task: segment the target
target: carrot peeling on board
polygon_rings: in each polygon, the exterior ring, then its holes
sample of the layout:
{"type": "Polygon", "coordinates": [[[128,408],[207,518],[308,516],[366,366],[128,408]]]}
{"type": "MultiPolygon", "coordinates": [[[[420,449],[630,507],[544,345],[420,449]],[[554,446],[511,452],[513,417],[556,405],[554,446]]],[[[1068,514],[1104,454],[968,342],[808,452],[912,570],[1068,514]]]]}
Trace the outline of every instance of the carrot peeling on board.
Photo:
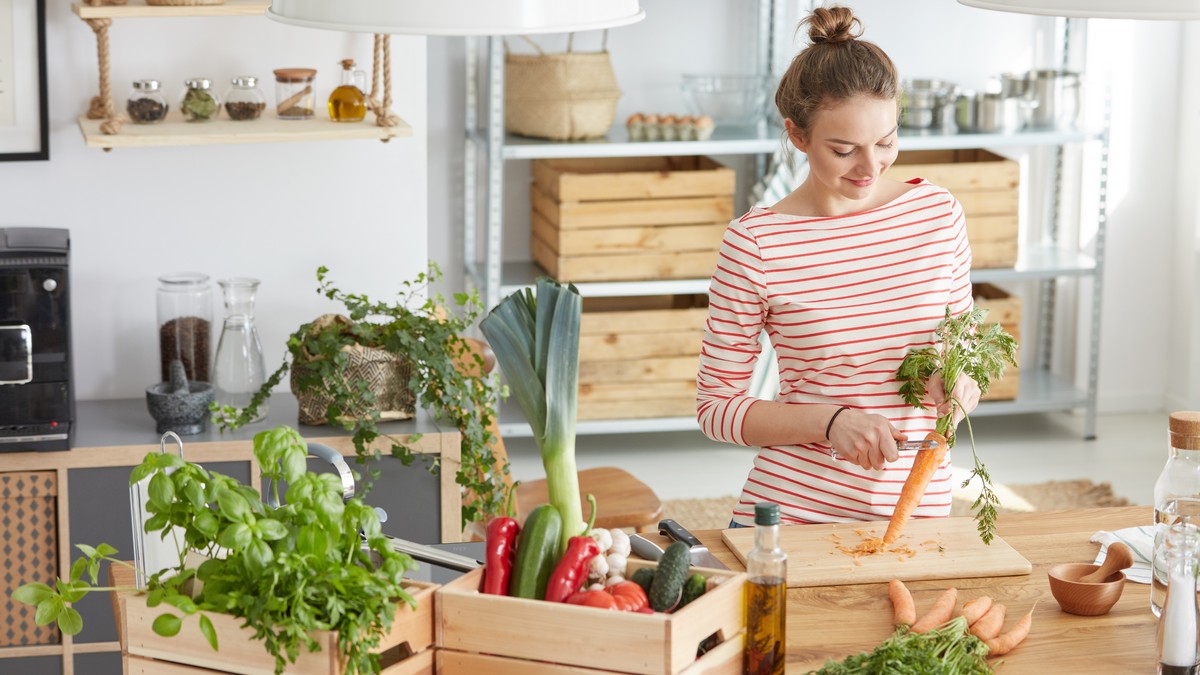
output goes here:
{"type": "Polygon", "coordinates": [[[984,595],[964,603],[959,614],[965,618],[969,626],[979,620],[992,606],[993,600],[990,596],[984,595]]]}
{"type": "Polygon", "coordinates": [[[925,441],[934,440],[938,445],[934,448],[917,452],[910,472],[905,482],[883,538],[884,545],[889,545],[896,541],[924,495],[932,478],[948,452],[949,446],[947,439],[936,432],[928,432],[925,441]]]}
{"type": "Polygon", "coordinates": [[[990,640],[998,636],[1003,626],[1006,614],[1006,606],[1000,603],[993,603],[986,613],[974,623],[970,624],[969,632],[984,641],[990,640]]]}
{"type": "Polygon", "coordinates": [[[898,579],[894,579],[889,582],[888,592],[894,609],[894,625],[910,625],[916,623],[916,613],[915,604],[911,594],[903,582],[898,579]]]}
{"type": "Polygon", "coordinates": [[[910,626],[910,632],[924,633],[937,627],[951,619],[957,603],[957,588],[951,587],[944,591],[934,602],[930,608],[923,616],[910,626]]]}
{"type": "Polygon", "coordinates": [[[1030,632],[1035,604],[1023,617],[1007,631],[991,639],[986,639],[985,643],[989,648],[989,656],[999,656],[1007,654],[1024,640],[1030,632]]]}

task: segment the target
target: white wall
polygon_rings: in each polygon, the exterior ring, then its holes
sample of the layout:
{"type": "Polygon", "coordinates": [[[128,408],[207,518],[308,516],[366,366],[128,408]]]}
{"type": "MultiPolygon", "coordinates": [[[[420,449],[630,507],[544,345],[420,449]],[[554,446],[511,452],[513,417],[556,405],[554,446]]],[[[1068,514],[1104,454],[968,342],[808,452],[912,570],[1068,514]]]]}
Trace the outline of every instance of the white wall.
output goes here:
{"type": "MultiPolygon", "coordinates": [[[[158,381],[156,277],[173,271],[198,270],[217,278],[250,275],[262,279],[257,315],[269,369],[281,363],[287,335],[301,323],[338,307],[316,294],[315,269],[324,264],[345,290],[388,297],[425,267],[428,225],[426,74],[425,38],[392,38],[394,110],[414,128],[414,137],[389,141],[351,141],[131,149],[109,152],[85,148],[76,120],[97,90],[96,40],[90,28],[72,13],[68,1],[46,2],[51,140],[49,162],[0,163],[0,227],[27,226],[64,227],[71,229],[75,369],[78,399],[140,397],[146,386],[158,381]]],[[[315,87],[320,103],[338,83],[338,60],[352,56],[369,73],[372,37],[289,27],[260,17],[181,19],[130,19],[114,21],[111,34],[115,95],[121,108],[133,79],[159,78],[173,104],[187,76],[211,77],[222,95],[232,75],[257,75],[271,98],[274,67],[317,67],[315,87]]],[[[224,313],[218,298],[213,312],[218,324],[224,313]]]]}

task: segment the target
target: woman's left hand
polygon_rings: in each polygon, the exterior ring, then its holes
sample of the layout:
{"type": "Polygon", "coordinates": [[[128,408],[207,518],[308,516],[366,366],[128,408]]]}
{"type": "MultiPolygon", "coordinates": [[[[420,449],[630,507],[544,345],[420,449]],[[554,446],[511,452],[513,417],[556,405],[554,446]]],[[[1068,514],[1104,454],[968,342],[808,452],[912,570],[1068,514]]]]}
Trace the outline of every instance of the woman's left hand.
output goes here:
{"type": "Polygon", "coordinates": [[[936,409],[939,418],[950,413],[953,404],[952,399],[958,402],[952,424],[953,429],[968,414],[974,411],[979,402],[981,394],[979,386],[969,375],[963,373],[958,376],[950,398],[946,396],[944,381],[940,373],[935,373],[927,380],[927,391],[932,404],[936,409]]]}

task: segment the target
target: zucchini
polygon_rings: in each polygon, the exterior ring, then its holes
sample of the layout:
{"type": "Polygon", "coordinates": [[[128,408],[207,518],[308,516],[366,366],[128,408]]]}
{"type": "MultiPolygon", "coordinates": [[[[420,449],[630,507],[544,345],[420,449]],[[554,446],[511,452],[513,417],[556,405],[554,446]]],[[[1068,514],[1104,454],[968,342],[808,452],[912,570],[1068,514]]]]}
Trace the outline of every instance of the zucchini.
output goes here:
{"type": "Polygon", "coordinates": [[[679,606],[680,608],[685,606],[704,594],[707,588],[707,578],[700,573],[690,574],[684,585],[679,606]]]}
{"type": "Polygon", "coordinates": [[[686,544],[677,541],[669,545],[659,561],[648,595],[650,605],[653,610],[661,612],[668,611],[677,604],[681,596],[681,592],[687,578],[690,565],[690,549],[686,544]]]}
{"type": "Polygon", "coordinates": [[[652,582],[655,575],[654,568],[648,567],[643,567],[636,570],[630,579],[643,588],[643,590],[649,593],[652,582]]]}
{"type": "Polygon", "coordinates": [[[545,504],[536,508],[527,518],[519,536],[509,589],[509,596],[532,599],[544,599],[549,578],[558,560],[559,541],[563,526],[562,516],[553,505],[545,504]]]}

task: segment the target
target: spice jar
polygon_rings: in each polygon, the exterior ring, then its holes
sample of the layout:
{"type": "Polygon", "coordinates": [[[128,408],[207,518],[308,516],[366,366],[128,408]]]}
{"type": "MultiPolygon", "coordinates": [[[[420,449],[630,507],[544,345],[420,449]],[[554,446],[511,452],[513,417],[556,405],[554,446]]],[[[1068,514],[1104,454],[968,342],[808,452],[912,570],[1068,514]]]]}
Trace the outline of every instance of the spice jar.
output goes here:
{"type": "Polygon", "coordinates": [[[257,119],[266,107],[266,98],[257,85],[257,78],[252,76],[240,76],[232,78],[230,87],[225,96],[225,109],[229,119],[237,121],[252,120],[257,119]]]}
{"type": "Polygon", "coordinates": [[[180,110],[185,119],[190,122],[208,121],[217,117],[220,111],[220,99],[211,89],[211,81],[206,78],[193,78],[185,81],[185,88],[181,97],[180,110]]]}
{"type": "Polygon", "coordinates": [[[133,90],[130,94],[127,101],[126,110],[131,120],[137,124],[148,124],[162,121],[166,116],[169,106],[159,90],[159,81],[151,79],[146,80],[138,80],[133,82],[133,90]]]}
{"type": "Polygon", "coordinates": [[[201,273],[179,273],[158,277],[157,310],[161,364],[161,381],[169,382],[171,362],[177,360],[182,361],[188,381],[210,382],[211,325],[213,310],[213,299],[209,276],[201,273]]]}
{"type": "Polygon", "coordinates": [[[276,83],[277,116],[282,119],[309,119],[313,117],[315,107],[312,83],[316,73],[316,69],[300,68],[275,69],[276,83]]]}

